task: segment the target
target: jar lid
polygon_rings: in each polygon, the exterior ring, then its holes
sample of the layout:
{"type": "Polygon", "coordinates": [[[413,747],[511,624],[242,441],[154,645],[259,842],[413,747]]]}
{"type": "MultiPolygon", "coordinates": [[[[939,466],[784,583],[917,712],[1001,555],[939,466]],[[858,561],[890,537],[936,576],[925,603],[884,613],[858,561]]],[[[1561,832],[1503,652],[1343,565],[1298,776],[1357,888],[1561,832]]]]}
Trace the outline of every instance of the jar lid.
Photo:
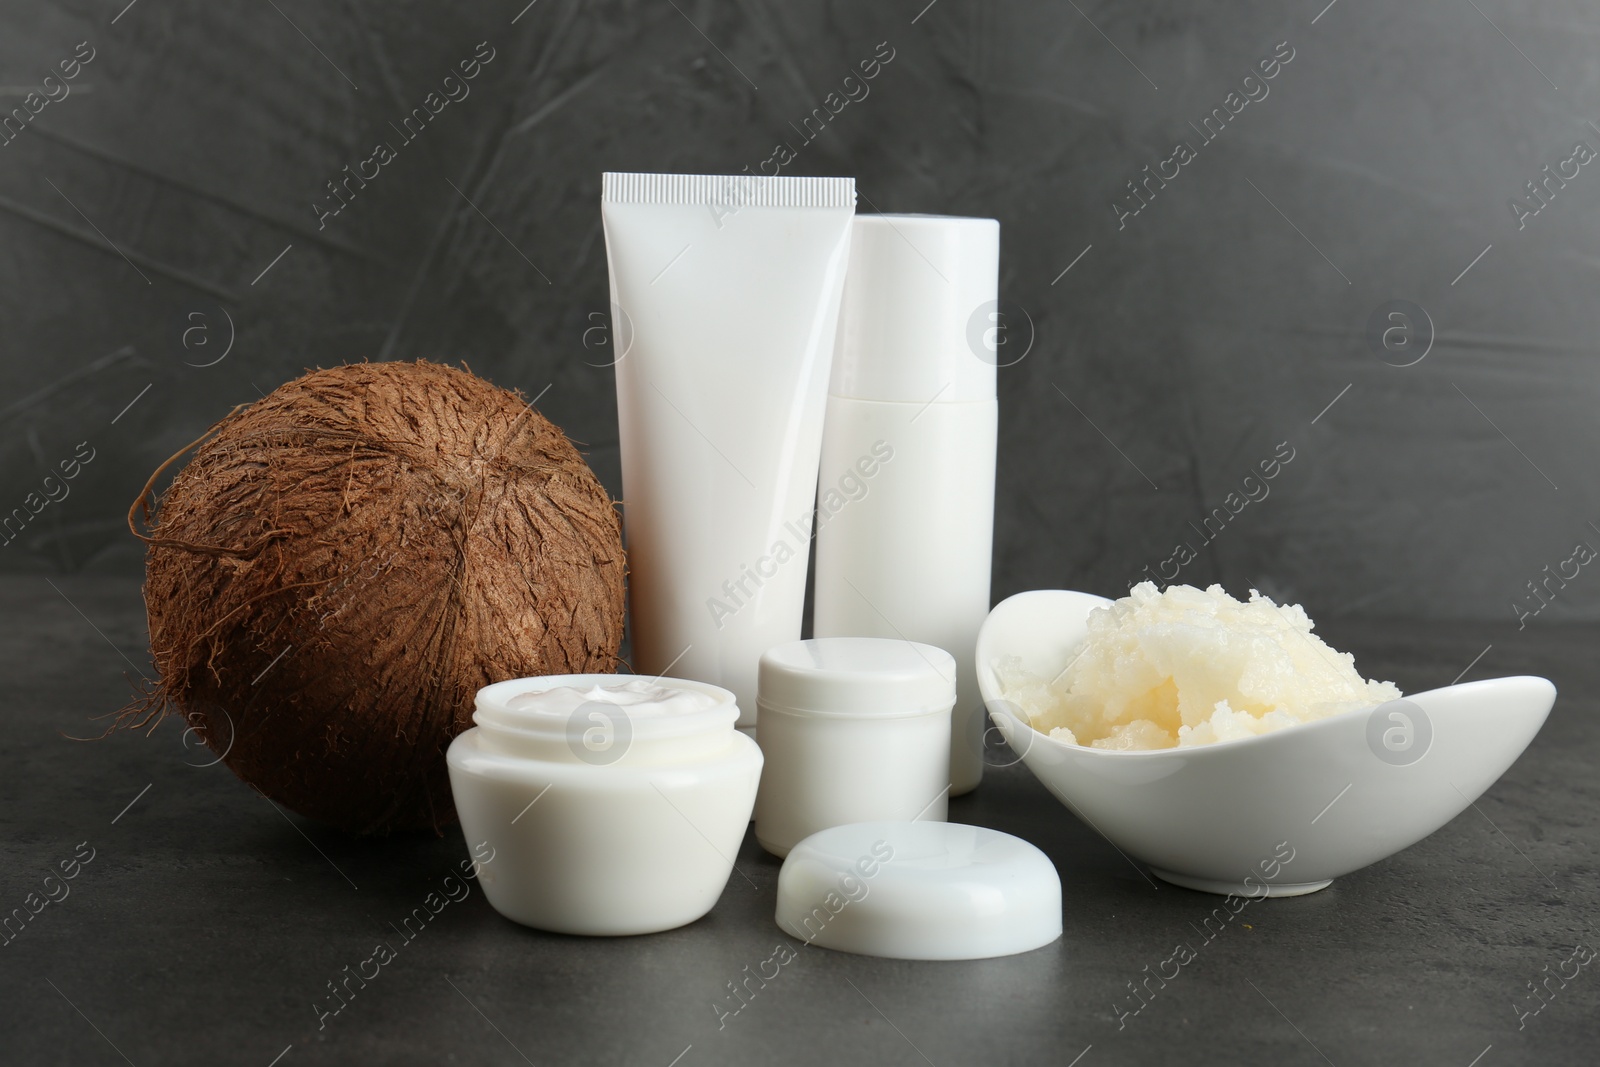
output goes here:
{"type": "Polygon", "coordinates": [[[956,699],[956,666],[953,656],[938,647],[906,640],[870,637],[828,637],[791,642],[775,646],[761,656],[758,672],[758,704],[775,709],[825,716],[892,718],[950,710],[956,699]]]}
{"type": "Polygon", "coordinates": [[[1028,951],[1053,942],[1062,934],[1062,902],[1059,876],[1045,853],[1026,841],[989,828],[941,822],[867,822],[832,827],[807,837],[790,851],[779,873],[776,922],[786,934],[830,949],[889,958],[941,960],[990,958],[1028,951]]]}

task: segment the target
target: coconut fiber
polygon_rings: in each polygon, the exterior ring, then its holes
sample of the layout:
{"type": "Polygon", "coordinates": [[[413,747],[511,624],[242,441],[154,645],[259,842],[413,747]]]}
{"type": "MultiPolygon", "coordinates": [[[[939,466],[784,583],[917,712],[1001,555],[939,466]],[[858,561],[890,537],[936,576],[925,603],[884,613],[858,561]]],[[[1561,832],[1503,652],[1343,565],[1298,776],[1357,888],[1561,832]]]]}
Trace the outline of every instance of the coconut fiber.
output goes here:
{"type": "Polygon", "coordinates": [[[615,670],[623,623],[625,566],[617,513],[603,487],[564,434],[520,398],[463,370],[422,362],[358,364],[310,372],[214,425],[157,502],[150,495],[160,470],[135,505],[149,523],[145,600],[158,684],[123,719],[129,725],[150,726],[176,712],[241,779],[292,811],[362,834],[447,825],[455,820],[443,753],[452,738],[469,726],[478,687],[517,676],[615,670]]]}

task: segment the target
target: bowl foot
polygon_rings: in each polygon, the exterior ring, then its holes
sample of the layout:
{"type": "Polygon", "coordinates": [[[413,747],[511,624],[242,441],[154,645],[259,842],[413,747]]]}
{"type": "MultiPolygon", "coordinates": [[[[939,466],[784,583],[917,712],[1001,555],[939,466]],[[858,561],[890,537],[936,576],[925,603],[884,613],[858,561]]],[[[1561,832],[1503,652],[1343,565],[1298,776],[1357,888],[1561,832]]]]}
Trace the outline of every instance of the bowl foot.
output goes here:
{"type": "Polygon", "coordinates": [[[1264,894],[1270,897],[1288,897],[1304,895],[1319,891],[1331,884],[1332,879],[1302,883],[1269,883],[1246,885],[1240,882],[1199,878],[1167,871],[1152,867],[1151,871],[1159,878],[1177,886],[1219,895],[1228,895],[1249,898],[1259,898],[1264,894]]]}

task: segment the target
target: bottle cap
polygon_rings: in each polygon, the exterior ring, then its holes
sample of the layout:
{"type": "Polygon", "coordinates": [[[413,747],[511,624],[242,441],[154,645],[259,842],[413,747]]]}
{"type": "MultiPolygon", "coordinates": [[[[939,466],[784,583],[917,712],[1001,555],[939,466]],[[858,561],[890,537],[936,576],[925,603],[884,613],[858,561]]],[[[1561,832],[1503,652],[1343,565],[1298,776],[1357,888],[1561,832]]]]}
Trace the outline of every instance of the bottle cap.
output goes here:
{"type": "Polygon", "coordinates": [[[831,827],[806,838],[792,848],[780,869],[775,919],[785,934],[829,949],[890,958],[933,960],[977,959],[1021,953],[1050,944],[1062,934],[1062,900],[1059,876],[1049,858],[1031,843],[993,829],[945,822],[867,822],[831,827]]]}
{"type": "Polygon", "coordinates": [[[1000,337],[998,290],[999,223],[994,219],[905,214],[855,216],[830,387],[832,395],[859,399],[923,404],[992,400],[996,394],[997,343],[1000,337]]]}

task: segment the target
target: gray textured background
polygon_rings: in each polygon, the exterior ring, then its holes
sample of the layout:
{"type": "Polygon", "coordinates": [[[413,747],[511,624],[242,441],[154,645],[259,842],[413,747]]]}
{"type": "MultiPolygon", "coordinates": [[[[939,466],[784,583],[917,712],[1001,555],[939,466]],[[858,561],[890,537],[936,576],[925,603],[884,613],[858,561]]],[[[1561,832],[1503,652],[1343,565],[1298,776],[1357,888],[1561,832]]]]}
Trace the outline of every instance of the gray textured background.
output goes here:
{"type": "MultiPolygon", "coordinates": [[[[1161,560],[1283,440],[1296,458],[1180,575],[1302,600],[1313,613],[1511,619],[1528,582],[1600,537],[1594,474],[1597,165],[1587,166],[1519,231],[1507,201],[1581,140],[1600,149],[1600,15],[1591,4],[1453,0],[1268,3],[823,3],[543,0],[469,4],[69,0],[56,4],[7,2],[0,41],[4,103],[11,108],[83,39],[97,50],[66,98],[50,104],[0,154],[0,514],[18,505],[85,439],[96,457],[0,556],[0,569],[137,573],[142,557],[121,516],[152,469],[219,416],[311,366],[389,357],[455,360],[528,396],[584,446],[606,486],[619,491],[612,374],[602,339],[607,282],[597,200],[603,169],[733,172],[767,158],[780,138],[799,147],[788,173],[857,175],[862,209],[996,215],[1003,224],[1002,284],[1021,361],[1003,371],[995,594],[1059,585],[1113,594],[1161,560]],[[312,206],[327,180],[358,160],[483,40],[496,51],[464,101],[451,104],[323,230],[312,206]],[[1145,166],[1162,158],[1282,40],[1295,58],[1143,211],[1119,230],[1111,205],[1145,166]],[[801,146],[793,128],[886,40],[895,57],[815,142],[801,146]],[[1433,345],[1415,366],[1368,344],[1368,315],[1393,298],[1425,308],[1410,351],[1433,345]]],[[[1536,619],[1600,618],[1600,580],[1582,571],[1536,619]]]]}
{"type": "Polygon", "coordinates": [[[1600,149],[1600,9],[1571,0],[1297,0],[1293,3],[671,0],[425,4],[410,0],[0,0],[0,102],[9,110],[84,39],[97,51],[71,89],[0,150],[0,518],[87,441],[95,457],[0,555],[0,596],[0,669],[14,682],[0,708],[0,908],[14,908],[86,837],[100,857],[0,955],[0,1062],[217,1064],[668,1063],[1297,1063],[1593,1064],[1599,990],[1594,969],[1520,1029],[1528,985],[1596,935],[1596,626],[1546,623],[1600,617],[1600,576],[1583,569],[1519,635],[1513,604],[1534,578],[1600,538],[1594,463],[1595,163],[1519,230],[1506,202],[1580,140],[1600,149]],[[311,1003],[465,852],[459,836],[361,841],[271,810],[176,729],[75,744],[126,697],[146,640],[137,584],[142,555],[122,516],[153,468],[223,414],[311,366],[387,357],[456,360],[527,395],[583,445],[612,493],[620,490],[598,198],[603,169],[733,172],[757,163],[885,40],[896,57],[787,172],[857,175],[862,209],[995,215],[1003,224],[1002,288],[1020,361],[1004,370],[995,593],[1064,585],[1113,595],[1172,549],[1285,440],[1296,457],[1180,575],[1299,598],[1326,623],[1328,639],[1407,691],[1519,670],[1549,675],[1563,691],[1555,716],[1521,762],[1475,806],[1431,838],[1314,896],[1264,904],[1124,1032],[1112,1010],[1130,978],[1217,901],[1151,881],[1017,767],[996,766],[951,817],[1020,833],[1044,848],[1063,875],[1067,935],[1052,947],[1008,960],[936,965],[813,954],[725,1032],[706,1007],[769,948],[776,865],[748,838],[721,904],[705,921],[649,939],[573,939],[521,930],[472,899],[326,1030],[311,1003]],[[311,205],[483,40],[497,52],[481,76],[321,231],[311,205]],[[1110,205],[1283,40],[1296,58],[1122,230],[1110,205]],[[1367,320],[1392,299],[1426,311],[1400,352],[1369,345],[1367,320]]]}

